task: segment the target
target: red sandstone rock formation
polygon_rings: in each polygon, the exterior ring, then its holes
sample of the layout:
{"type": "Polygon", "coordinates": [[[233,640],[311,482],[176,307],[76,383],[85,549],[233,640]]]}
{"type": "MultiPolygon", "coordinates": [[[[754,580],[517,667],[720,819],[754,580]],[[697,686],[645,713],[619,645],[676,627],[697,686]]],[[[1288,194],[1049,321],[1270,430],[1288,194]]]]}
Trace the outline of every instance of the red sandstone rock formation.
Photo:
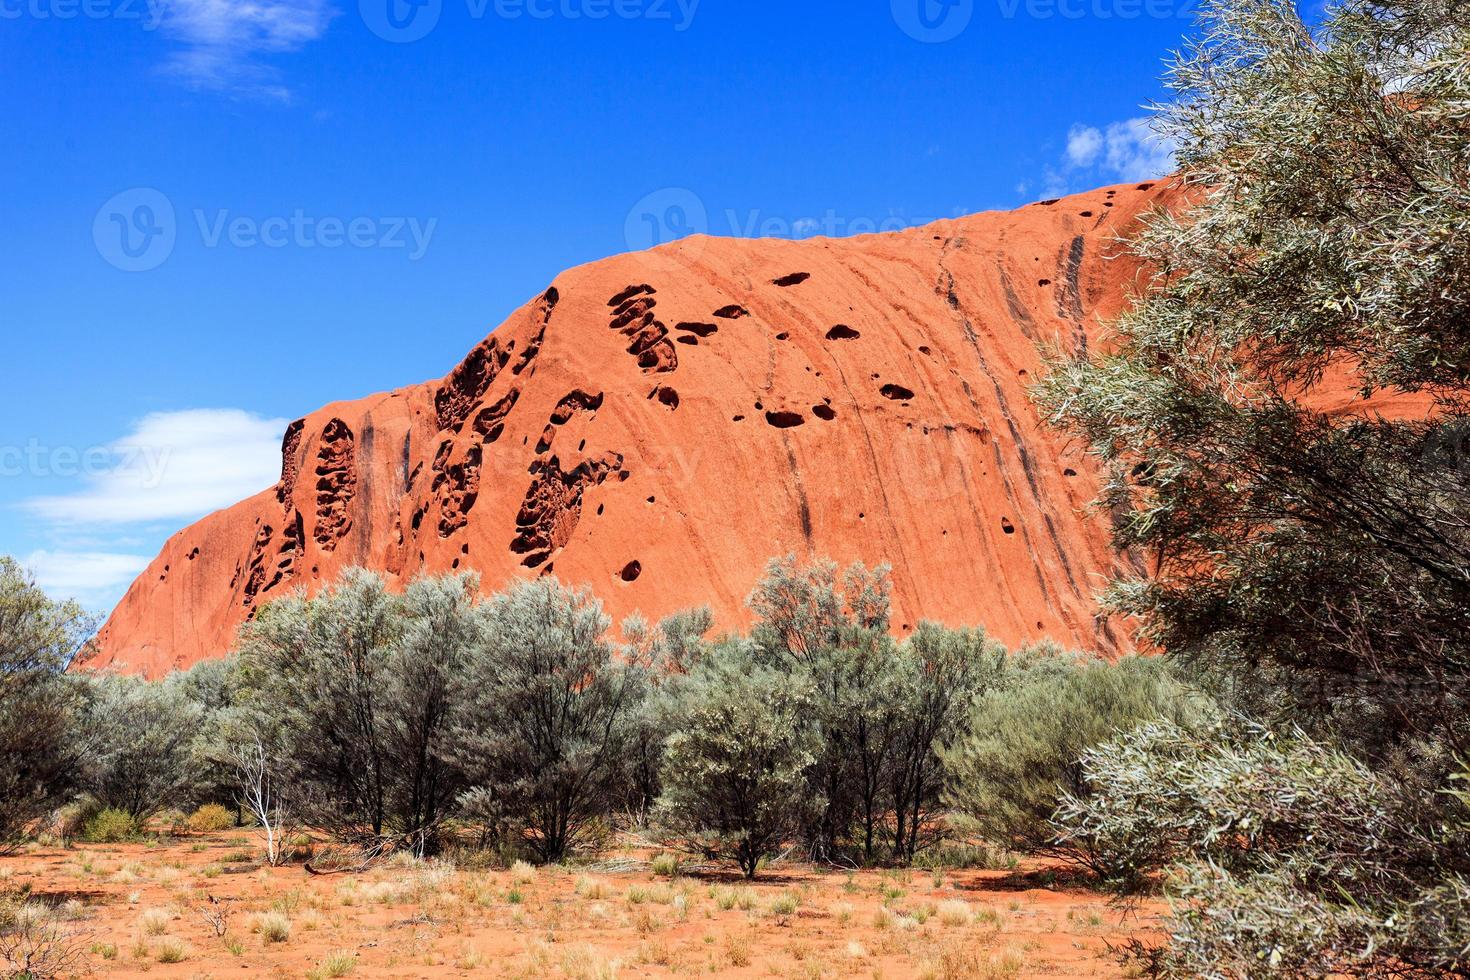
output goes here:
{"type": "Polygon", "coordinates": [[[397,580],[474,568],[492,591],[514,578],[547,575],[592,586],[617,618],[638,610],[650,618],[709,603],[726,629],[748,623],[744,602],[768,558],[790,552],[893,565],[895,626],[906,631],[922,619],[984,626],[1008,645],[1044,637],[1110,655],[1130,648],[1126,629],[1098,618],[1094,595],[1116,568],[1105,516],[1090,508],[1099,480],[1080,450],[1043,425],[1025,390],[1040,367],[1038,344],[1085,345],[1123,307],[1138,270],[1114,244],[1166,190],[1128,184],[1003,213],[987,213],[896,234],[801,241],[695,238],[571,270],[494,332],[443,380],[325,407],[288,428],[280,485],[177,533],[125,597],[100,635],[98,664],[155,675],[230,651],[238,627],[265,603],[302,586],[313,590],[353,564],[379,569],[397,580]]]}

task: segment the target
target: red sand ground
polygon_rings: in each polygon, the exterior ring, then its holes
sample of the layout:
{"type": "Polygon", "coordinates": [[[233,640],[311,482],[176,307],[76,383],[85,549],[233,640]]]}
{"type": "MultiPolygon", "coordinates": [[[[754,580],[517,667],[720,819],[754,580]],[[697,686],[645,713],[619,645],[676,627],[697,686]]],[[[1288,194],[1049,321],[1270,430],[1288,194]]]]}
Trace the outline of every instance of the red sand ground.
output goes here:
{"type": "Polygon", "coordinates": [[[1151,904],[1126,916],[1087,891],[1044,886],[1033,864],[1025,872],[821,873],[805,867],[777,867],[753,886],[713,877],[656,878],[645,866],[619,873],[564,869],[475,871],[396,861],[362,875],[310,877],[298,866],[263,871],[243,862],[255,854],[246,831],[144,845],[83,845],[71,850],[43,849],[0,859],[0,892],[30,888],[34,899],[63,908],[70,940],[97,974],[120,977],[331,976],[323,964],[336,951],[355,977],[568,977],[580,980],[665,976],[925,978],[931,980],[1022,977],[1114,977],[1126,975],[1105,947],[1132,934],[1147,934],[1159,909],[1151,904]],[[271,943],[262,932],[260,915],[278,911],[289,921],[289,938],[271,943]],[[217,935],[200,910],[226,911],[224,935],[217,935]],[[794,913],[779,904],[786,897],[797,899],[794,913]]]}

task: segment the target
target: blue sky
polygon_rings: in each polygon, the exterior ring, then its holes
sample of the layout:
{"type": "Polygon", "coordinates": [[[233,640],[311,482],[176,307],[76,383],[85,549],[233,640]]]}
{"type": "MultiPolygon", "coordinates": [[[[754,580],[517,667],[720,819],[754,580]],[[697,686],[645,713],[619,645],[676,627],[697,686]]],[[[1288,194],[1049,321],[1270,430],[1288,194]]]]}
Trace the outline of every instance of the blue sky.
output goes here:
{"type": "Polygon", "coordinates": [[[0,139],[8,172],[0,205],[0,324],[11,369],[0,440],[0,550],[30,563],[47,589],[105,611],[174,529],[275,482],[284,423],[321,405],[442,375],[494,326],[566,267],[684,233],[804,235],[855,233],[983,210],[1153,174],[1169,157],[1136,121],[1161,91],[1164,58],[1190,28],[1188,0],[151,0],[0,0],[0,139]]]}

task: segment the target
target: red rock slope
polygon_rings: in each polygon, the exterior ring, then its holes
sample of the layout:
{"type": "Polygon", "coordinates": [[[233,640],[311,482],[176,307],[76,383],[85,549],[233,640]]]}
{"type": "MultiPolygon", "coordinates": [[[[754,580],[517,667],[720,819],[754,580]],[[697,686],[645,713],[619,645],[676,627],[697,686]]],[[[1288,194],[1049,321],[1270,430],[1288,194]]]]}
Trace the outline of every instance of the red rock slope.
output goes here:
{"type": "Polygon", "coordinates": [[[300,586],[314,588],[353,564],[378,568],[397,578],[475,568],[491,590],[518,576],[554,574],[567,583],[589,583],[618,618],[637,610],[653,618],[690,605],[710,604],[724,628],[746,624],[745,600],[768,558],[789,552],[893,565],[895,624],[906,630],[921,619],[983,624],[1007,644],[1045,637],[1107,654],[1128,648],[1128,638],[1096,615],[1095,593],[1115,567],[1104,518],[1089,509],[1098,481],[1079,451],[1043,426],[1025,391],[1039,367],[1038,342],[1083,345],[1123,304],[1137,272],[1112,241],[1165,191],[1127,184],[1005,213],[987,213],[895,234],[802,242],[697,238],[572,269],[499,328],[442,380],[326,407],[293,424],[285,435],[281,484],[176,534],[130,590],[99,637],[99,663],[154,675],[229,651],[238,627],[263,604],[300,586]]]}

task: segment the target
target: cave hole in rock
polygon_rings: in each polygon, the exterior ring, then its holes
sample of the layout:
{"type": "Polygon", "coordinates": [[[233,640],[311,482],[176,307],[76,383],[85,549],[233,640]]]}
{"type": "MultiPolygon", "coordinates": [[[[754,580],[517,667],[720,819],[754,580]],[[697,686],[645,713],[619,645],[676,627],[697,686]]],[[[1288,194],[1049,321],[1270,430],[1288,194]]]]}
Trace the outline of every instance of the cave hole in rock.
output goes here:
{"type": "Polygon", "coordinates": [[[812,410],[814,415],[825,421],[833,421],[836,417],[836,411],[828,405],[823,404],[814,406],[812,410]]]}
{"type": "Polygon", "coordinates": [[[786,332],[783,332],[776,335],[775,339],[778,341],[784,341],[789,340],[790,334],[786,332]]]}
{"type": "Polygon", "coordinates": [[[1009,536],[1015,533],[1015,527],[1008,518],[1003,517],[1001,520],[1002,531],[1009,536]]]}
{"type": "Polygon", "coordinates": [[[1071,468],[1066,468],[1063,475],[1067,477],[1073,477],[1077,476],[1077,472],[1071,468]]]}
{"type": "Polygon", "coordinates": [[[737,319],[749,316],[749,312],[743,306],[732,304],[715,311],[713,315],[718,318],[727,319],[737,319]]]}
{"type": "Polygon", "coordinates": [[[696,322],[682,322],[675,325],[676,331],[690,333],[700,338],[707,338],[718,332],[718,326],[712,323],[696,322]]]}
{"type": "Polygon", "coordinates": [[[772,284],[779,287],[789,287],[801,284],[811,278],[810,274],[805,272],[798,272],[773,280],[772,284]]]}
{"type": "Polygon", "coordinates": [[[1094,216],[1093,211],[1080,211],[1080,216],[1084,218],[1090,218],[1094,216]]]}
{"type": "Polygon", "coordinates": [[[631,286],[616,295],[608,301],[608,307],[617,307],[637,296],[644,294],[653,294],[657,291],[650,285],[645,284],[631,286]]]}
{"type": "Polygon", "coordinates": [[[913,391],[903,386],[891,383],[885,385],[880,389],[880,393],[889,400],[902,401],[912,400],[916,395],[913,391]]]}
{"type": "Polygon", "coordinates": [[[634,560],[625,565],[619,573],[621,580],[627,583],[631,583],[637,580],[640,576],[642,572],[642,567],[640,561],[634,560]]]}
{"type": "Polygon", "coordinates": [[[785,411],[772,411],[766,413],[766,418],[769,425],[779,429],[795,428],[804,424],[805,419],[799,412],[785,411]]]}
{"type": "Polygon", "coordinates": [[[1043,278],[1038,281],[1038,287],[1046,287],[1052,285],[1052,280],[1043,278]]]}
{"type": "Polygon", "coordinates": [[[844,324],[839,324],[834,326],[827,332],[826,337],[829,340],[849,340],[861,338],[860,332],[844,324]]]}
{"type": "Polygon", "coordinates": [[[660,386],[650,392],[649,399],[655,399],[661,404],[672,410],[677,410],[680,403],[680,397],[676,390],[667,386],[660,386]]]}

